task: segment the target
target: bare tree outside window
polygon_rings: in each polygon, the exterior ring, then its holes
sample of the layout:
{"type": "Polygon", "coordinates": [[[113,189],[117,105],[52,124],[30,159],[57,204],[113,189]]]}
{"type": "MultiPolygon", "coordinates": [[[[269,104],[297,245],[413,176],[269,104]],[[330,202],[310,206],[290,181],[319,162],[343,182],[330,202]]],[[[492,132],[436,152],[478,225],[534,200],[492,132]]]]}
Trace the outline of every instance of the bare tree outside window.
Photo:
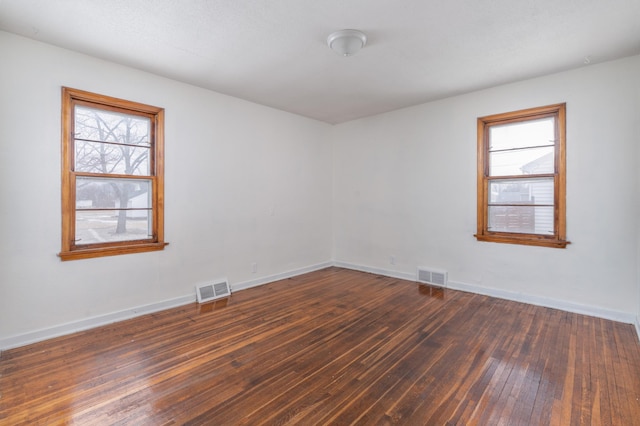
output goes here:
{"type": "MultiPolygon", "coordinates": [[[[106,175],[129,175],[144,176],[149,175],[150,120],[146,118],[81,106],[75,106],[75,170],[79,172],[96,173],[106,175]]],[[[91,178],[84,178],[77,181],[76,192],[77,225],[76,230],[77,237],[84,238],[85,242],[131,239],[140,239],[142,228],[149,229],[149,214],[151,210],[148,200],[150,186],[148,181],[138,182],[134,180],[91,178]],[[116,228],[109,233],[109,228],[89,224],[101,217],[103,223],[109,223],[113,217],[117,217],[116,228]],[[127,222],[138,221],[131,232],[127,232],[127,222]],[[146,218],[146,226],[141,226],[139,222],[146,218]],[[77,232],[89,225],[81,235],[77,232]],[[97,232],[103,229],[107,232],[97,232]]],[[[143,237],[151,236],[147,233],[143,237]]]]}

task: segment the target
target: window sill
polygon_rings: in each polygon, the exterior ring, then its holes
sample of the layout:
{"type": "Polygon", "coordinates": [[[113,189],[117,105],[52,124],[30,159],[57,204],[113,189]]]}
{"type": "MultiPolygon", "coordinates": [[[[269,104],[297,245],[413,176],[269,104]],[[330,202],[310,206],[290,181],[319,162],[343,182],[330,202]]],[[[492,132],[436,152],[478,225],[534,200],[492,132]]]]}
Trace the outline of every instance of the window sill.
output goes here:
{"type": "Polygon", "coordinates": [[[565,248],[570,242],[565,240],[553,239],[541,237],[531,236],[503,235],[483,235],[475,234],[474,237],[479,241],[512,244],[558,248],[565,248]]]}
{"type": "Polygon", "coordinates": [[[160,242],[156,243],[148,243],[140,244],[122,245],[111,247],[88,248],[84,249],[77,249],[70,251],[65,251],[58,253],[58,255],[62,261],[74,260],[127,254],[138,253],[163,250],[165,246],[169,244],[165,242],[160,242]]]}

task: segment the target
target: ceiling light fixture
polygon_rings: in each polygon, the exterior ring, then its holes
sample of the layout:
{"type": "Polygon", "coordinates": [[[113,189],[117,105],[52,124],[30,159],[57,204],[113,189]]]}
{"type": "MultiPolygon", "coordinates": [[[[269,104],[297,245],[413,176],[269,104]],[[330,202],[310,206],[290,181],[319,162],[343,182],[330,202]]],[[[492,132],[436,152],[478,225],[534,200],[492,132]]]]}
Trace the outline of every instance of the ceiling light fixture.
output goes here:
{"type": "Polygon", "coordinates": [[[351,29],[344,29],[333,33],[328,36],[327,41],[328,46],[337,53],[343,56],[351,56],[356,54],[360,49],[366,45],[367,38],[365,34],[360,31],[351,29]]]}

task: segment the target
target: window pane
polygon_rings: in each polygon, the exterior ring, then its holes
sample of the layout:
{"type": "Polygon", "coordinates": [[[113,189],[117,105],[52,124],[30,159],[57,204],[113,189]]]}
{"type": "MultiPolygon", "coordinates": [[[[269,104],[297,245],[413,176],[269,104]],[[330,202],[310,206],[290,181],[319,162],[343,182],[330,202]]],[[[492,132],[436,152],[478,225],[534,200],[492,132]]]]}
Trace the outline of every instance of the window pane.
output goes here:
{"type": "Polygon", "coordinates": [[[502,179],[489,181],[489,204],[523,204],[554,205],[554,178],[540,178],[538,179],[516,179],[508,180],[502,179]]]}
{"type": "Polygon", "coordinates": [[[77,105],[75,107],[75,128],[74,133],[76,139],[83,139],[138,145],[150,145],[150,118],[115,112],[77,105]]]}
{"type": "Polygon", "coordinates": [[[151,208],[152,204],[151,195],[151,180],[143,179],[119,179],[78,177],[76,183],[76,209],[122,209],[126,208],[141,209],[146,209],[151,208]]]}
{"type": "Polygon", "coordinates": [[[62,87],[62,115],[64,131],[62,137],[62,180],[61,261],[163,250],[164,246],[163,211],[164,165],[164,110],[158,107],[74,89],[62,87]]]}
{"type": "Polygon", "coordinates": [[[518,148],[553,145],[555,137],[554,122],[554,117],[548,117],[542,119],[491,126],[489,130],[490,145],[489,150],[491,151],[518,148]]]}
{"type": "Polygon", "coordinates": [[[505,151],[493,152],[489,154],[489,176],[496,176],[519,175],[554,173],[554,146],[549,147],[544,147],[528,149],[520,149],[512,151],[505,151]]]}
{"type": "Polygon", "coordinates": [[[123,241],[152,239],[152,217],[151,210],[92,210],[90,211],[76,211],[76,231],[75,236],[76,244],[88,244],[123,241]]]}
{"type": "Polygon", "coordinates": [[[138,146],[120,145],[97,142],[91,142],[80,140],[75,140],[75,171],[96,173],[113,174],[150,175],[149,160],[150,147],[146,146],[138,146]]]}
{"type": "Polygon", "coordinates": [[[494,232],[529,233],[533,234],[554,235],[554,211],[553,206],[488,206],[488,230],[494,232]]]}

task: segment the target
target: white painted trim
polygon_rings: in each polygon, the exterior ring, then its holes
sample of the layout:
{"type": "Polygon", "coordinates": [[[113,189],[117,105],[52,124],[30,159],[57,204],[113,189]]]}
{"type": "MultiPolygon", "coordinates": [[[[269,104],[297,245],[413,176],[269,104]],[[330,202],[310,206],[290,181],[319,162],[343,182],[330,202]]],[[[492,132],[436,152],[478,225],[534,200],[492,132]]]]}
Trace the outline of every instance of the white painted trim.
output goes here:
{"type": "Polygon", "coordinates": [[[412,281],[416,281],[416,275],[414,274],[398,271],[386,270],[381,268],[377,268],[368,266],[354,264],[346,262],[337,261],[333,263],[334,266],[343,268],[385,276],[395,278],[412,281]]]}
{"type": "MultiPolygon", "coordinates": [[[[0,339],[0,351],[22,346],[44,340],[133,318],[139,316],[172,308],[195,302],[197,296],[193,294],[103,315],[97,316],[52,327],[16,335],[0,339]]],[[[548,298],[452,281],[448,281],[448,288],[510,300],[558,309],[570,312],[579,313],[626,323],[634,324],[640,340],[640,317],[633,314],[584,305],[548,298]]],[[[231,285],[233,291],[237,291],[300,275],[333,266],[401,279],[416,283],[416,276],[411,273],[390,270],[338,261],[329,261],[307,267],[289,271],[231,285]]]]}
{"type": "MultiPolygon", "coordinates": [[[[636,317],[633,313],[622,312],[598,307],[538,296],[510,291],[491,288],[448,280],[447,284],[447,288],[514,301],[557,309],[569,312],[588,315],[630,324],[635,324],[640,339],[640,317],[636,317]]],[[[414,274],[398,271],[394,271],[337,261],[333,264],[338,267],[372,273],[416,282],[417,278],[414,274]]]]}
{"type": "Polygon", "coordinates": [[[246,289],[258,286],[285,279],[334,266],[333,262],[330,261],[298,269],[285,272],[238,283],[230,283],[232,290],[232,292],[246,289]]]}
{"type": "Polygon", "coordinates": [[[587,315],[610,320],[631,324],[634,322],[634,314],[630,313],[602,308],[594,306],[581,304],[529,294],[491,288],[470,284],[452,281],[449,281],[449,288],[462,291],[485,295],[498,298],[561,310],[574,313],[587,315]]]}
{"type": "MultiPolygon", "coordinates": [[[[0,351],[18,347],[49,339],[129,319],[146,314],[164,310],[188,304],[196,301],[195,289],[193,294],[125,310],[88,318],[52,327],[16,335],[0,339],[0,351]]],[[[333,266],[333,262],[329,261],[323,263],[261,278],[231,285],[232,291],[237,291],[300,275],[333,266]]]]}
{"type": "Polygon", "coordinates": [[[22,346],[41,341],[89,329],[133,318],[139,316],[172,308],[194,302],[196,300],[195,293],[167,300],[120,311],[88,318],[34,331],[16,335],[0,339],[0,351],[22,346]]]}

